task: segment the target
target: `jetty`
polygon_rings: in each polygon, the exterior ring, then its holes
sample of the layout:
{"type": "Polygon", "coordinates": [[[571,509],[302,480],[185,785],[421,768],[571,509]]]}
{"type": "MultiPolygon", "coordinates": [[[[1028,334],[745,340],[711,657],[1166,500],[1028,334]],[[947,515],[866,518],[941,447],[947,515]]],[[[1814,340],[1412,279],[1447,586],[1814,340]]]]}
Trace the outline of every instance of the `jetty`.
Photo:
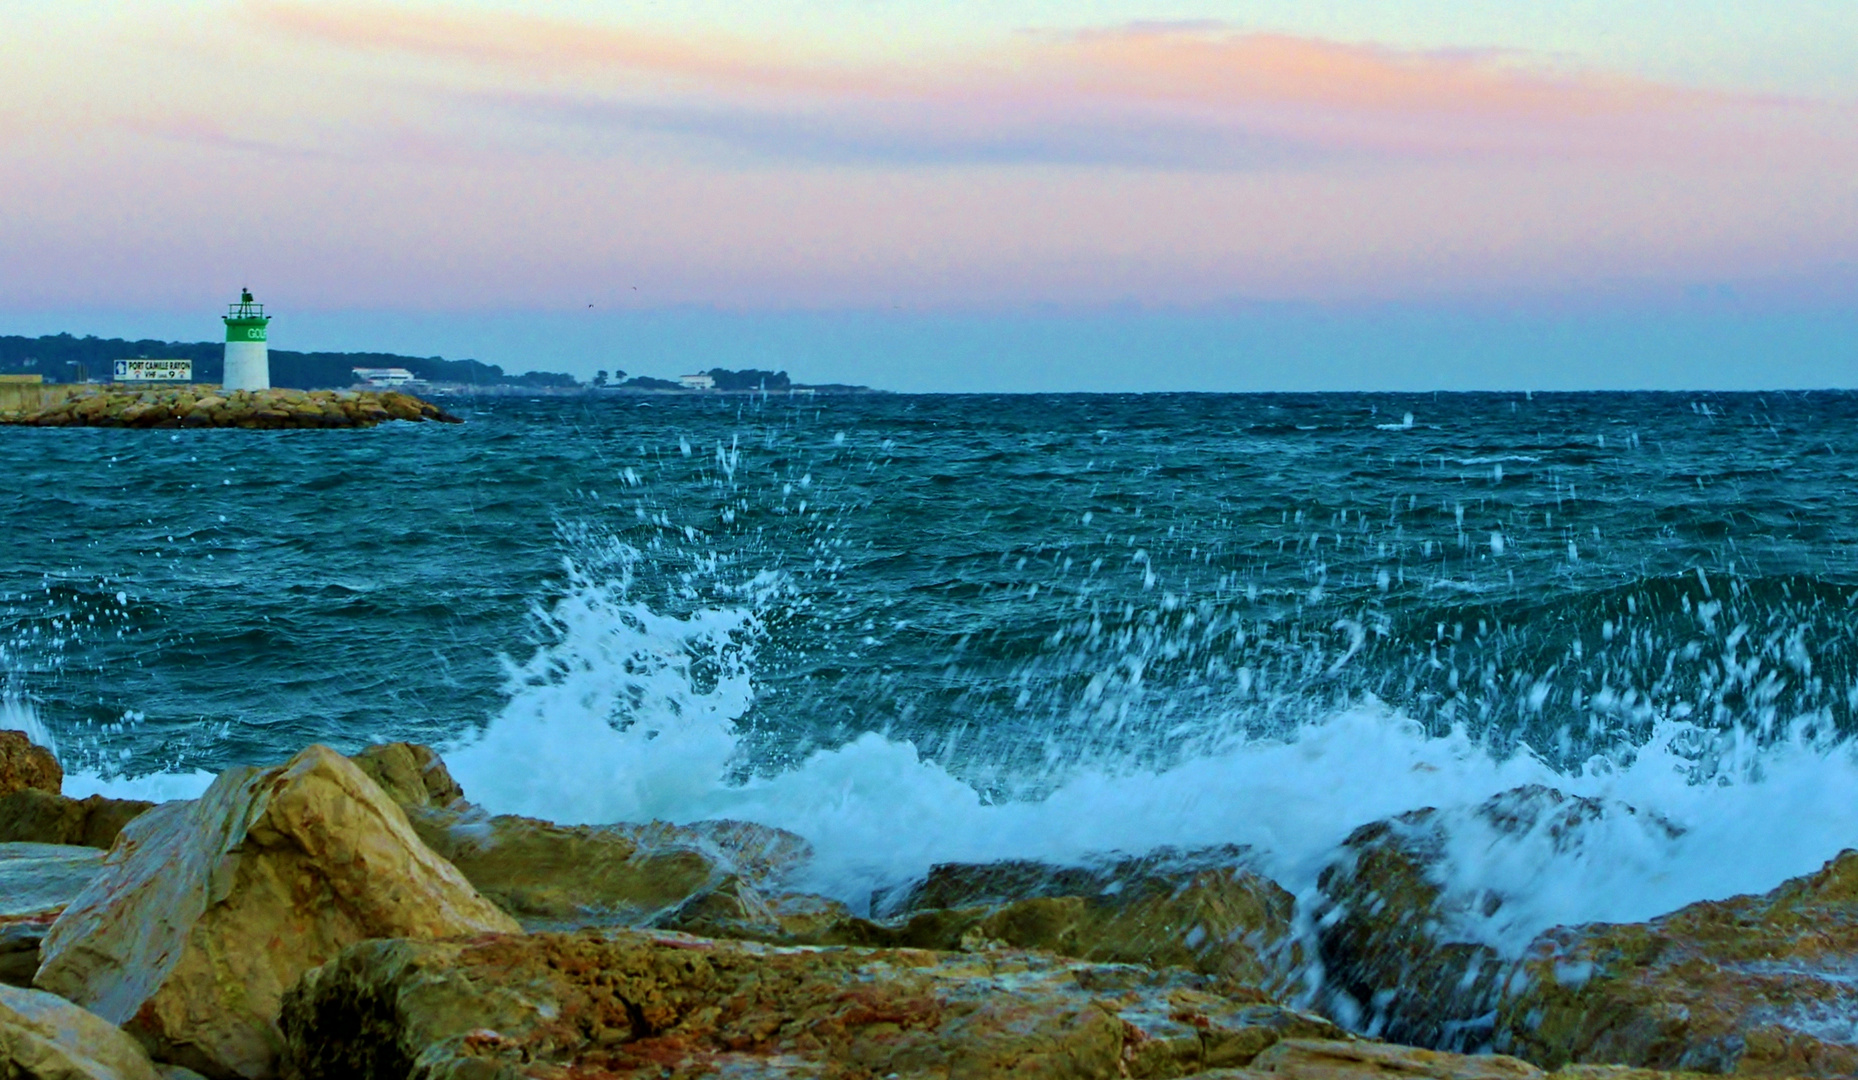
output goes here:
{"type": "Polygon", "coordinates": [[[291,429],[302,428],[370,428],[386,421],[461,423],[462,419],[412,395],[398,391],[266,389],[230,391],[219,385],[195,384],[162,387],[97,384],[45,384],[20,381],[0,383],[0,425],[55,427],[291,429]]]}

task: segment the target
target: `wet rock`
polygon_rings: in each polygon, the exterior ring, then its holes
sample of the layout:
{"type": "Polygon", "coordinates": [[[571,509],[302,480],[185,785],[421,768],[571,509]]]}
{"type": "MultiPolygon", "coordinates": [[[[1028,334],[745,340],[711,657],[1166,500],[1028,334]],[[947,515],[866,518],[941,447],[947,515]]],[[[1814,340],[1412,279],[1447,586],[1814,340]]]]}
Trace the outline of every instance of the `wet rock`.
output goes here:
{"type": "Polygon", "coordinates": [[[39,965],[41,943],[55,918],[86,888],[101,868],[103,853],[93,848],[27,843],[0,843],[0,983],[28,987],[39,965]]]}
{"type": "Polygon", "coordinates": [[[1662,1069],[1634,1069],[1629,1065],[1564,1065],[1550,1074],[1550,1080],[1701,1080],[1710,1073],[1668,1073],[1662,1069]]]}
{"type": "Polygon", "coordinates": [[[700,936],[783,945],[806,945],[833,942],[843,928],[858,923],[847,905],[825,897],[799,893],[786,893],[766,896],[738,877],[730,876],[715,887],[691,897],[669,915],[654,921],[653,926],[700,936]]]}
{"type": "Polygon", "coordinates": [[[1496,1046],[1550,1067],[1577,1062],[1774,1076],[1847,1076],[1858,1074],[1858,851],[1847,851],[1813,874],[1791,880],[1768,894],[1694,904],[1648,923],[1557,928],[1537,938],[1507,989],[1496,1019],[1496,1046]]]}
{"type": "Polygon", "coordinates": [[[418,744],[397,742],[370,746],[349,759],[379,785],[388,796],[403,807],[450,807],[464,798],[464,793],[437,753],[428,747],[418,744]]]}
{"type": "Polygon", "coordinates": [[[0,985],[0,1076],[25,1080],[170,1080],[175,1074],[159,1072],[141,1045],[113,1024],[54,995],[28,989],[0,985]]]}
{"type": "Polygon", "coordinates": [[[826,933],[827,942],[953,949],[1000,947],[1039,949],[1085,960],[1182,968],[1242,983],[1277,987],[1300,960],[1292,934],[1294,899],[1287,891],[1249,868],[1246,849],[1229,846],[1183,851],[1165,848],[1141,857],[1100,860],[1089,866],[1062,867],[1027,861],[940,865],[894,906],[904,914],[888,924],[855,919],[826,933]]]}
{"type": "Polygon", "coordinates": [[[455,865],[473,885],[532,929],[560,929],[591,925],[643,926],[671,916],[692,898],[715,891],[734,876],[753,885],[766,884],[791,870],[811,852],[804,840],[779,830],[747,823],[707,823],[696,826],[675,826],[660,822],[603,826],[564,826],[540,820],[506,815],[493,816],[467,804],[449,809],[410,807],[408,817],[424,843],[455,865]]]}
{"type": "Polygon", "coordinates": [[[158,1057],[216,1077],[273,1075],[282,1037],[275,1024],[282,995],[301,975],[354,942],[373,937],[431,938],[515,930],[515,924],[416,838],[401,809],[353,764],[326,747],[312,746],[276,769],[238,768],[222,774],[199,800],[165,803],[129,823],[99,874],[53,924],[35,983],[124,1026],[158,1057]]]}
{"type": "Polygon", "coordinates": [[[21,790],[34,789],[57,795],[61,790],[63,773],[60,765],[49,749],[33,744],[24,732],[8,730],[0,732],[0,796],[21,790]]]}
{"type": "Polygon", "coordinates": [[[1539,1068],[1514,1058],[1495,1055],[1464,1055],[1375,1042],[1307,1039],[1282,1039],[1260,1054],[1244,1069],[1202,1073],[1202,1080],[1246,1080],[1271,1076],[1284,1080],[1376,1080],[1405,1077],[1433,1080],[1538,1080],[1546,1075],[1539,1068]]]}
{"type": "Polygon", "coordinates": [[[37,789],[23,789],[0,797],[0,842],[26,842],[67,845],[81,845],[108,850],[124,825],[152,807],[154,803],[137,800],[117,800],[95,795],[79,800],[37,789]]]}
{"type": "Polygon", "coordinates": [[[469,942],[364,941],[305,977],[286,1000],[283,1018],[291,1067],[302,1080],[447,1077],[884,1076],[1166,1077],[1247,1064],[1281,1038],[1343,1038],[1330,1022],[1265,1002],[1260,994],[1227,998],[1210,992],[1202,977],[1012,953],[978,956],[905,950],[783,949],[657,933],[610,930],[480,938],[469,942]]]}
{"type": "MultiPolygon", "coordinates": [[[[1571,796],[1538,784],[1503,793],[1468,811],[1449,813],[1427,808],[1359,828],[1345,841],[1342,857],[1319,875],[1320,905],[1313,911],[1329,991],[1344,995],[1372,1034],[1407,1043],[1451,1049],[1481,1046],[1489,1040],[1493,1012],[1510,966],[1492,946],[1477,940],[1473,923],[1493,917],[1512,899],[1493,889],[1449,891],[1442,884],[1451,874],[1446,848],[1455,839],[1481,850],[1521,843],[1539,843],[1545,853],[1562,854],[1581,846],[1593,824],[1611,816],[1637,816],[1629,805],[1571,796]]],[[[1661,819],[1647,818],[1647,826],[1675,836],[1677,829],[1661,819]]]]}

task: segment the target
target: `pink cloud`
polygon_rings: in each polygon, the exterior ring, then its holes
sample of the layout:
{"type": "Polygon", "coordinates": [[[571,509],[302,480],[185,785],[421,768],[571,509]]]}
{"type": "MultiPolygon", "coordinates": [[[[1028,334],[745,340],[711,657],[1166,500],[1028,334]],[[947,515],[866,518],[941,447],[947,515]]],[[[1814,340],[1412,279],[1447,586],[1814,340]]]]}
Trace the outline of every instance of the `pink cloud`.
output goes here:
{"type": "Polygon", "coordinates": [[[1743,149],[1820,132],[1828,110],[1850,120],[1850,108],[1675,86],[1613,72],[1559,68],[1534,57],[1499,51],[1413,51],[1233,30],[1220,24],[1138,25],[1084,33],[1026,35],[1013,45],[954,62],[884,66],[784,55],[776,44],[659,35],[529,15],[452,13],[395,6],[308,4],[267,0],[250,8],[254,20],[278,33],[342,48],[445,60],[501,84],[474,88],[488,100],[558,116],[675,130],[681,122],[702,139],[730,141],[777,157],[783,131],[801,158],[827,149],[841,161],[868,152],[883,162],[948,154],[954,160],[1006,160],[1017,145],[1034,161],[1095,153],[1129,164],[1212,166],[1254,162],[1259,138],[1332,153],[1650,156],[1743,149]],[[1201,161],[1178,154],[1187,143],[1203,147],[1201,161]]]}
{"type": "Polygon", "coordinates": [[[1858,128],[1847,105],[1692,90],[1500,52],[1429,53],[1240,33],[1219,25],[1126,27],[1085,34],[1026,34],[983,54],[887,66],[717,38],[676,38],[531,16],[473,15],[378,4],[266,3],[240,27],[185,27],[119,44],[118,63],[61,66],[43,96],[68,110],[14,118],[36,152],[0,161],[0,187],[19,210],[0,219],[0,303],[49,302],[87,287],[126,295],[195,294],[252,271],[315,305],[581,306],[580,290],[611,287],[615,305],[974,307],[1036,303],[1218,304],[1233,298],[1341,301],[1655,294],[1673,281],[1816,281],[1858,247],[1858,128]]]}

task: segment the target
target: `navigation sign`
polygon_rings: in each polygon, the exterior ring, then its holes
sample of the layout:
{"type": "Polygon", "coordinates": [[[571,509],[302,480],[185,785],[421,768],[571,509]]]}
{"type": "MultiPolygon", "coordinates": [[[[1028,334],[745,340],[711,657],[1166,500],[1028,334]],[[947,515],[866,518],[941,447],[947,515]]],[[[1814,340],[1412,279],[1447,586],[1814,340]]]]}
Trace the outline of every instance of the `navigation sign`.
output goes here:
{"type": "Polygon", "coordinates": [[[191,382],[193,377],[193,365],[190,359],[140,359],[119,359],[115,361],[114,380],[120,382],[191,382]]]}

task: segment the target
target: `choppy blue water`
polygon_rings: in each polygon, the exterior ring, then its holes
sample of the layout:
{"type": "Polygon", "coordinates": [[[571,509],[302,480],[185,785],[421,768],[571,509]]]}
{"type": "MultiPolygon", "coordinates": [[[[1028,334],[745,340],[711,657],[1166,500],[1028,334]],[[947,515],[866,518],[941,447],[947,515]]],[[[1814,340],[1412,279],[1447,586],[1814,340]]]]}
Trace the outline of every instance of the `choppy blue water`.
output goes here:
{"type": "Polygon", "coordinates": [[[1231,841],[1251,844],[1297,889],[1353,826],[1421,805],[1463,806],[1529,780],[1624,800],[1677,822],[1681,836],[1619,823],[1589,851],[1462,852],[1465,880],[1532,890],[1488,935],[1508,942],[1558,920],[1644,917],[1699,897],[1766,888],[1858,842],[1858,772],[1847,737],[1858,725],[1858,394],[1278,395],[564,399],[475,403],[464,426],[396,425],[368,431],[1,430],[0,663],[10,717],[43,729],[81,788],[185,793],[227,764],[276,761],[304,744],[411,739],[444,745],[471,796],[494,808],[570,820],[746,816],[802,831],[821,851],[813,885],[855,899],[937,861],[1231,841]]]}

